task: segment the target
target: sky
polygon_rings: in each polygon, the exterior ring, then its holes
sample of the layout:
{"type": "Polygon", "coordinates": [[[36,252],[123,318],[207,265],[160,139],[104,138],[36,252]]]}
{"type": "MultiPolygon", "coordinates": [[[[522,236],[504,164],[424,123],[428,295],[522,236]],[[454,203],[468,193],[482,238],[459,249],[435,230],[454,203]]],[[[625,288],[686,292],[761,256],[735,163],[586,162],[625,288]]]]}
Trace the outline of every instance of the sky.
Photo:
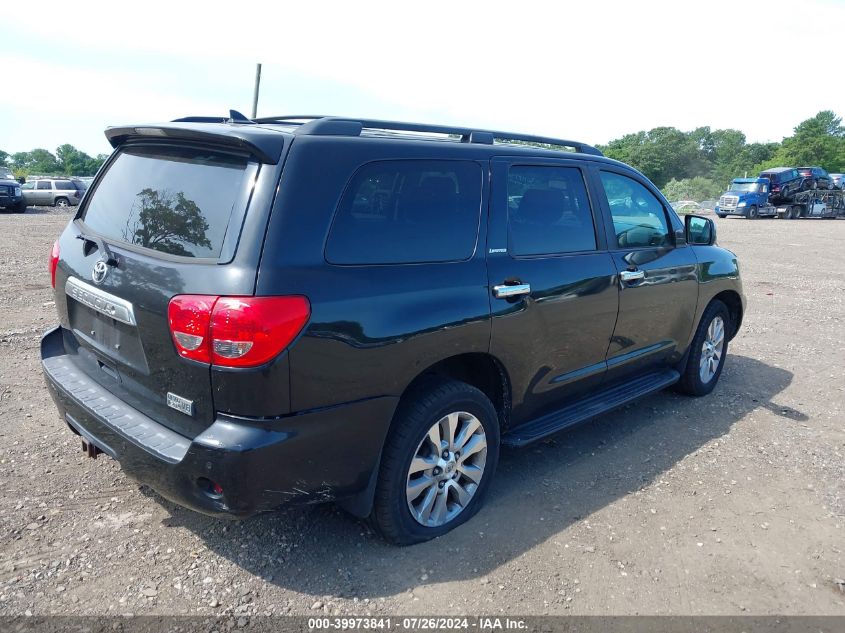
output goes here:
{"type": "Polygon", "coordinates": [[[164,121],[187,115],[224,115],[232,108],[250,115],[256,62],[263,63],[258,115],[326,114],[458,125],[566,138],[596,144],[656,126],[737,128],[751,141],[781,141],[798,123],[827,108],[845,116],[845,88],[842,43],[845,21],[845,0],[701,0],[649,1],[582,0],[573,2],[427,0],[423,2],[266,2],[233,3],[145,0],[139,3],[41,0],[36,13],[21,1],[4,8],[4,30],[0,43],[0,66],[5,70],[0,95],[0,148],[10,153],[69,143],[92,155],[111,151],[102,133],[106,126],[164,121]]]}

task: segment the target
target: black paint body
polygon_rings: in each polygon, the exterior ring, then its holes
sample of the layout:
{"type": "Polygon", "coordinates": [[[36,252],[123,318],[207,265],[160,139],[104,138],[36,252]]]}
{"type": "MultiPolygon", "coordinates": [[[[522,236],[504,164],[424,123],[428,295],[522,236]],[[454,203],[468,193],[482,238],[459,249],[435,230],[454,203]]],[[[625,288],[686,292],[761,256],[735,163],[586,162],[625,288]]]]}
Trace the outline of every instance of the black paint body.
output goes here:
{"type": "MultiPolygon", "coordinates": [[[[73,430],[119,459],[127,472],[177,502],[206,513],[245,516],[291,501],[347,500],[352,511],[367,515],[380,454],[397,405],[409,385],[432,367],[458,359],[487,362],[498,369],[504,394],[497,406],[506,432],[601,389],[653,370],[682,364],[702,311],[716,295],[733,300],[738,321],[745,306],[735,256],[716,246],[689,246],[683,240],[683,224],[651,183],[626,165],[601,157],[528,147],[361,136],[295,134],[282,125],[168,124],[156,138],[141,137],[122,127],[117,143],[214,143],[217,137],[228,150],[252,152],[254,186],[242,196],[243,213],[232,215],[240,225],[229,227],[220,261],[188,261],[109,240],[120,263],[99,287],[134,304],[138,327],[112,323],[65,296],[69,276],[90,282],[92,267],[101,255],[91,243],[76,239],[86,226],[76,218],[61,235],[56,291],[60,327],[44,336],[42,356],[72,362],[78,384],[72,389],[45,371],[52,396],[73,430]],[[460,160],[476,162],[484,173],[474,254],[465,261],[395,265],[331,265],[325,259],[325,244],[339,202],[354,172],[367,162],[394,159],[460,160]],[[273,361],[256,369],[223,369],[185,360],[177,355],[168,329],[167,304],[175,294],[248,295],[306,295],[311,303],[311,319],[293,343],[273,361]],[[552,256],[513,257],[508,251],[506,176],[510,165],[568,166],[580,169],[587,186],[598,240],[596,251],[552,256]],[[609,207],[599,179],[599,169],[618,172],[637,180],[661,200],[675,232],[671,247],[618,250],[609,207]],[[86,384],[109,391],[125,404],[127,412],[186,439],[186,451],[175,464],[157,458],[151,445],[120,432],[78,396],[86,384]],[[492,286],[517,281],[531,284],[531,294],[515,299],[494,299],[492,286]],[[166,406],[167,391],[194,402],[192,417],[166,406]],[[618,273],[634,267],[647,273],[642,283],[625,285],[618,273]],[[196,483],[206,477],[223,487],[223,496],[212,499],[196,483]]],[[[96,180],[86,199],[96,196],[96,180]]]]}

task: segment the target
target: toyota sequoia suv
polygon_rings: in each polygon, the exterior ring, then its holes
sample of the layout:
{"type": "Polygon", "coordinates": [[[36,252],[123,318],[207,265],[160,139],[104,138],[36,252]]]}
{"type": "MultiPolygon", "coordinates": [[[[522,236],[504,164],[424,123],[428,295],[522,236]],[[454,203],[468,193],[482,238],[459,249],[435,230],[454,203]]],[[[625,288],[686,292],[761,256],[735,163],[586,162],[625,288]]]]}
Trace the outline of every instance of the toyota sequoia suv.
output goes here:
{"type": "Polygon", "coordinates": [[[42,338],[41,353],[46,382],[64,421],[90,457],[103,453],[119,461],[126,473],[183,506],[211,515],[245,517],[286,504],[332,501],[370,522],[390,541],[406,545],[442,535],[475,515],[488,492],[502,446],[521,447],[671,385],[692,397],[710,394],[720,377],[729,343],[740,327],[745,306],[736,256],[717,245],[714,222],[691,214],[682,222],[654,185],[640,173],[581,142],[481,130],[333,117],[278,117],[250,120],[233,111],[228,118],[191,117],[164,124],[107,128],[113,152],[52,250],[49,264],[60,323],[42,338]]]}

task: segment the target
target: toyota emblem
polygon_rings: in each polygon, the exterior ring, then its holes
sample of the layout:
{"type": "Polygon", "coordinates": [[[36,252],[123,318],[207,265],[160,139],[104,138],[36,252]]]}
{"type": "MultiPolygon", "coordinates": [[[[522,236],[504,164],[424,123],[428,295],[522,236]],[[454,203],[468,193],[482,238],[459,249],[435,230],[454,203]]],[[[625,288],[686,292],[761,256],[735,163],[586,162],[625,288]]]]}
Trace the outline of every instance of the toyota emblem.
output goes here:
{"type": "Polygon", "coordinates": [[[109,268],[105,260],[101,259],[95,263],[92,272],[92,279],[95,283],[99,284],[103,282],[109,271],[109,268]]]}

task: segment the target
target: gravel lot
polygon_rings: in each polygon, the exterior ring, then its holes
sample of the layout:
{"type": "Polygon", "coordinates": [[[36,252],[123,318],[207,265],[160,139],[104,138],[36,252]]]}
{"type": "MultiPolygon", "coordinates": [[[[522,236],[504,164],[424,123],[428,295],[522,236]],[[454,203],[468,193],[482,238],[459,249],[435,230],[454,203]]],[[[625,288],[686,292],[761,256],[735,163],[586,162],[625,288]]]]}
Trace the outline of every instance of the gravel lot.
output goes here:
{"type": "Polygon", "coordinates": [[[471,522],[438,541],[401,549],[387,545],[360,523],[330,505],[291,509],[242,522],[211,519],[177,507],[125,477],[115,461],[84,458],[78,441],[59,419],[43,384],[38,353],[39,335],[56,321],[46,264],[50,246],[69,218],[68,213],[30,209],[26,215],[0,215],[0,614],[228,614],[236,617],[267,614],[789,614],[845,614],[845,226],[845,221],[718,220],[720,243],[740,255],[749,305],[743,329],[732,344],[720,384],[712,395],[695,401],[666,391],[526,450],[505,450],[488,505],[471,522]]]}

